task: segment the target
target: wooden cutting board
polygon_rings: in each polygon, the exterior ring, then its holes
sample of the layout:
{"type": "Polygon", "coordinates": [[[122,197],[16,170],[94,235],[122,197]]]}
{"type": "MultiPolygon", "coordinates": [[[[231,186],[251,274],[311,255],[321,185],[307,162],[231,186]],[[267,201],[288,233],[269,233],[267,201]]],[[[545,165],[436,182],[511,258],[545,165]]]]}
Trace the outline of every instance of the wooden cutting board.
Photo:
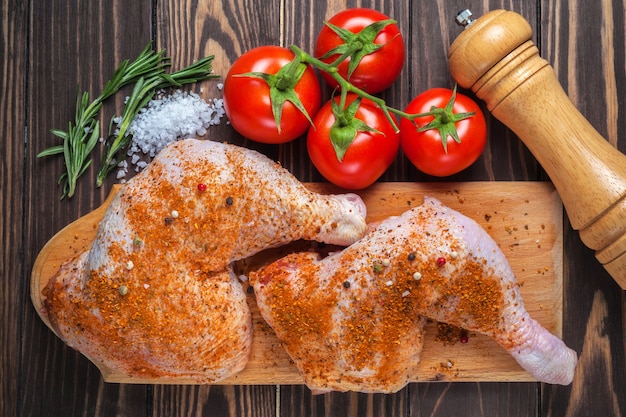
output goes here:
{"type": "MultiPolygon", "coordinates": [[[[395,215],[422,203],[424,194],[434,197],[480,223],[500,246],[507,257],[519,281],[526,308],[535,319],[557,336],[562,335],[562,294],[563,272],[562,256],[563,210],[558,194],[550,183],[538,182],[466,182],[462,183],[379,183],[359,193],[368,207],[368,221],[379,221],[391,215],[395,215]]],[[[505,351],[489,338],[479,334],[470,333],[467,343],[460,343],[458,335],[443,337],[442,326],[431,321],[426,328],[427,333],[419,370],[414,376],[413,381],[535,381],[505,351]]],[[[31,299],[43,321],[50,327],[47,317],[41,312],[43,303],[41,291],[63,262],[89,247],[97,231],[98,225],[119,185],[114,187],[103,205],[59,231],[42,249],[33,267],[31,281],[31,299]]],[[[253,294],[249,293],[248,300],[253,314],[254,336],[253,347],[248,365],[243,371],[219,384],[301,384],[303,380],[270,328],[264,322],[256,306],[253,294]]],[[[92,360],[99,368],[106,382],[180,384],[192,383],[184,378],[156,379],[142,379],[132,378],[103,366],[92,360]]],[[[263,263],[294,248],[294,246],[262,253],[247,261],[242,267],[249,267],[263,263]]],[[[308,182],[307,187],[320,193],[337,193],[342,191],[328,184],[308,182]]]]}

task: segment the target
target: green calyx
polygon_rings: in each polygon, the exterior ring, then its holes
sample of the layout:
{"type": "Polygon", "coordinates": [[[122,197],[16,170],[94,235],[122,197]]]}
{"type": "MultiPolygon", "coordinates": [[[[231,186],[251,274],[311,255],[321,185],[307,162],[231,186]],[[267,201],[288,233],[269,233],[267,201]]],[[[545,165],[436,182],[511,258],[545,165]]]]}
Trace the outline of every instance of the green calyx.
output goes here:
{"type": "Polygon", "coordinates": [[[453,108],[456,98],[457,85],[455,85],[452,95],[445,108],[432,107],[429,112],[418,114],[412,116],[413,121],[419,117],[432,116],[434,117],[432,121],[424,126],[417,128],[419,132],[435,129],[439,132],[444,150],[447,155],[447,149],[448,137],[452,137],[456,143],[461,143],[456,127],[456,123],[462,120],[470,118],[474,116],[476,112],[453,113],[453,108]]]}
{"type": "Polygon", "coordinates": [[[397,23],[394,19],[387,19],[372,23],[356,33],[354,33],[346,29],[337,26],[329,22],[324,23],[345,43],[340,44],[319,58],[324,59],[338,54],[338,58],[330,65],[335,65],[343,61],[349,57],[348,72],[347,74],[349,79],[362,59],[368,55],[383,47],[385,44],[377,44],[373,42],[378,35],[386,26],[397,23]]]}
{"type": "Polygon", "coordinates": [[[347,150],[354,140],[359,131],[381,133],[381,132],[369,126],[361,120],[355,117],[361,102],[362,98],[358,97],[345,108],[345,97],[342,96],[341,104],[332,99],[331,106],[335,121],[330,130],[330,139],[336,154],[338,161],[342,162],[344,156],[347,150]]]}
{"type": "Polygon", "coordinates": [[[295,91],[295,87],[303,76],[307,68],[306,64],[301,62],[297,54],[296,58],[283,67],[275,74],[270,74],[258,72],[250,72],[237,75],[237,77],[248,77],[259,78],[266,82],[270,90],[270,97],[274,119],[279,133],[281,132],[281,122],[283,106],[286,102],[291,102],[307,119],[312,126],[313,122],[302,102],[295,91]]]}

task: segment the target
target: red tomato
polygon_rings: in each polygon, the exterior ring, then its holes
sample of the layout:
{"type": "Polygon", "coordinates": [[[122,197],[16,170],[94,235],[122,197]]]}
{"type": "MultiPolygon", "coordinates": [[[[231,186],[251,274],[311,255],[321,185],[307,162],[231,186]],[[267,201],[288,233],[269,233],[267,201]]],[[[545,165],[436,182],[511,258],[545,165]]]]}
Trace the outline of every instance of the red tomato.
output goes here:
{"type": "MultiPolygon", "coordinates": [[[[269,85],[264,79],[248,76],[240,77],[236,75],[252,72],[270,74],[275,74],[294,59],[294,53],[285,48],[276,46],[261,46],[248,51],[239,57],[232,65],[225,79],[223,93],[225,111],[234,129],[244,136],[252,140],[265,143],[284,143],[295,139],[304,134],[311,124],[304,114],[291,101],[285,101],[283,105],[279,131],[272,110],[269,85]]],[[[293,89],[311,120],[321,105],[321,88],[314,69],[308,65],[302,76],[293,89]]]]}
{"type": "MultiPolygon", "coordinates": [[[[396,24],[389,24],[376,34],[361,32],[362,38],[358,40],[364,43],[365,47],[339,64],[338,73],[344,78],[349,80],[352,84],[373,94],[383,91],[395,81],[403,68],[405,55],[405,46],[403,38],[396,24]],[[384,45],[373,52],[367,54],[362,57],[353,73],[348,78],[348,70],[350,61],[369,51],[364,48],[373,45],[384,45]]],[[[328,22],[334,25],[353,33],[357,33],[371,24],[390,19],[385,15],[375,10],[364,8],[352,8],[341,12],[332,17],[328,22]]],[[[333,49],[343,44],[350,45],[329,27],[325,25],[318,35],[314,52],[315,56],[328,64],[339,58],[340,54],[334,54],[325,58],[320,58],[333,49]]],[[[333,87],[337,87],[337,83],[327,72],[321,72],[324,79],[333,87]]]]}
{"type": "Polygon", "coordinates": [[[478,159],[485,147],[487,135],[486,123],[483,113],[475,101],[465,95],[457,94],[454,102],[450,103],[454,91],[442,88],[434,88],[424,92],[412,100],[404,111],[410,114],[418,114],[430,112],[433,107],[444,109],[448,106],[455,115],[474,112],[473,116],[454,122],[443,123],[444,135],[436,128],[420,132],[418,129],[432,122],[436,118],[432,116],[419,117],[415,119],[417,126],[404,117],[400,122],[400,133],[402,150],[411,162],[421,171],[427,174],[440,177],[452,175],[466,169],[478,159]],[[460,143],[446,133],[445,128],[449,131],[456,129],[460,143]]]}
{"type": "MultiPolygon", "coordinates": [[[[363,98],[354,116],[376,131],[356,130],[356,135],[340,161],[331,141],[331,129],[335,123],[336,119],[333,113],[331,101],[323,105],[314,119],[314,128],[309,129],[307,137],[307,147],[310,159],[319,172],[330,182],[345,189],[357,190],[367,187],[376,181],[394,161],[399,148],[399,135],[380,108],[374,102],[363,98]]],[[[355,95],[349,94],[346,101],[349,105],[356,99],[355,95]]],[[[339,103],[339,97],[334,97],[335,102],[339,103]]]]}

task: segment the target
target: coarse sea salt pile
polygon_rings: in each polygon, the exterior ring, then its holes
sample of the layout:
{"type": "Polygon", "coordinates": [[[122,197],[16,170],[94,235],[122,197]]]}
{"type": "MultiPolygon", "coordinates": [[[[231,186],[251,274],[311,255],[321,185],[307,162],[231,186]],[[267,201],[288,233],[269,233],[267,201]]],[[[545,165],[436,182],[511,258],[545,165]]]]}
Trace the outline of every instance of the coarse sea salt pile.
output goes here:
{"type": "MultiPolygon", "coordinates": [[[[204,136],[210,126],[218,125],[225,113],[222,99],[212,99],[209,104],[196,93],[177,90],[170,95],[160,92],[137,115],[130,124],[128,131],[132,136],[132,140],[127,151],[130,161],[122,160],[118,166],[117,179],[123,181],[132,165],[137,172],[144,168],[153,157],[168,144],[181,139],[204,136]]],[[[115,120],[117,124],[122,119],[120,118],[115,120]]],[[[217,85],[220,90],[221,85],[217,85]]]]}

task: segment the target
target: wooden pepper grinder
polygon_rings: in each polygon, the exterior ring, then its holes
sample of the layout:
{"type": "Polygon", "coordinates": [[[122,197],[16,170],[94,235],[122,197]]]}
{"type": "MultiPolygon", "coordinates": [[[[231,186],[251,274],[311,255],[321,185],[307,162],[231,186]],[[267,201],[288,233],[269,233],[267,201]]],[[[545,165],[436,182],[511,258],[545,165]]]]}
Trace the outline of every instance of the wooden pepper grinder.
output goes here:
{"type": "Polygon", "coordinates": [[[526,145],[548,174],[560,196],[573,228],[579,231],[580,237],[589,248],[596,250],[596,258],[622,288],[626,290],[626,156],[608,143],[589,123],[568,98],[549,63],[540,57],[538,49],[532,41],[532,30],[528,22],[519,14],[503,10],[492,11],[473,21],[470,11],[464,10],[457,15],[457,20],[465,29],[452,44],[448,56],[451,75],[461,87],[470,89],[485,102],[492,114],[512,130],[526,145]]]}

